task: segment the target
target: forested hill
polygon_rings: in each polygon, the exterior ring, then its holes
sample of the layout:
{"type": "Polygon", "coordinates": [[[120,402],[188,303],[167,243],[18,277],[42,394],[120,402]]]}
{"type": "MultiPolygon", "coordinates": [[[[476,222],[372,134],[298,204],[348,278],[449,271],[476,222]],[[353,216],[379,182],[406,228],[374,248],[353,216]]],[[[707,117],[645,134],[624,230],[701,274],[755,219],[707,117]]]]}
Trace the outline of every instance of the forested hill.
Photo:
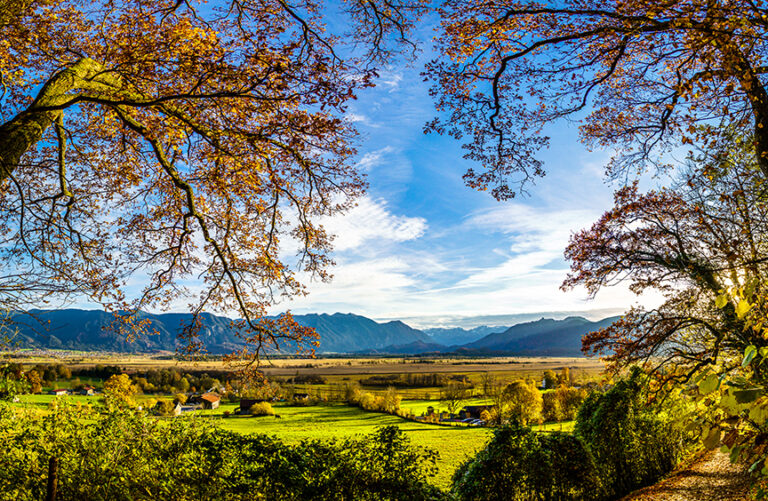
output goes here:
{"type": "Polygon", "coordinates": [[[379,349],[392,345],[401,345],[418,342],[427,342],[431,341],[430,337],[423,332],[412,328],[401,321],[392,321],[385,323],[378,323],[366,317],[349,313],[348,314],[336,313],[331,315],[321,314],[294,315],[295,320],[302,325],[315,328],[320,336],[320,346],[319,351],[345,353],[379,349]]]}
{"type": "MultiPolygon", "coordinates": [[[[513,326],[501,332],[489,334],[471,343],[445,345],[436,340],[459,339],[463,336],[479,337],[482,333],[481,329],[492,330],[487,327],[461,332],[456,331],[441,338],[413,328],[400,321],[380,323],[360,315],[335,313],[299,315],[293,317],[302,325],[315,328],[320,336],[319,352],[334,353],[387,353],[398,354],[436,352],[445,353],[458,352],[478,354],[493,353],[575,356],[580,355],[580,340],[582,335],[611,323],[615,318],[592,322],[580,317],[570,317],[564,320],[543,319],[513,326]]],[[[190,322],[190,315],[177,313],[157,314],[142,313],[141,317],[149,320],[151,329],[157,333],[150,336],[140,336],[131,342],[114,331],[111,314],[96,310],[63,309],[59,310],[35,310],[29,315],[15,315],[16,340],[21,348],[37,348],[127,352],[138,351],[146,352],[176,349],[178,332],[190,322]]],[[[200,336],[210,353],[227,353],[241,345],[232,329],[228,318],[203,313],[200,336]]],[[[434,329],[431,333],[437,333],[442,330],[434,329]]]]}
{"type": "Polygon", "coordinates": [[[582,317],[572,316],[562,320],[544,319],[515,325],[502,332],[490,334],[474,342],[466,344],[460,348],[462,351],[484,353],[493,352],[509,352],[524,355],[572,356],[581,354],[581,337],[587,333],[601,329],[616,321],[620,317],[611,317],[595,322],[590,321],[582,317]]]}
{"type": "MultiPolygon", "coordinates": [[[[115,332],[111,314],[96,310],[63,309],[59,310],[34,310],[28,315],[17,315],[13,317],[18,334],[15,339],[22,348],[39,348],[117,351],[141,351],[176,350],[177,335],[190,321],[191,315],[177,313],[155,314],[141,313],[140,317],[150,321],[149,329],[157,332],[153,335],[139,337],[132,342],[126,341],[126,336],[115,332]]],[[[319,352],[351,352],[380,349],[386,346],[430,341],[429,336],[398,321],[379,323],[360,315],[336,313],[332,315],[322,314],[295,315],[297,322],[308,327],[314,327],[321,336],[319,352]]],[[[240,346],[239,340],[230,326],[230,318],[203,313],[200,337],[210,353],[226,353],[240,346]]]]}

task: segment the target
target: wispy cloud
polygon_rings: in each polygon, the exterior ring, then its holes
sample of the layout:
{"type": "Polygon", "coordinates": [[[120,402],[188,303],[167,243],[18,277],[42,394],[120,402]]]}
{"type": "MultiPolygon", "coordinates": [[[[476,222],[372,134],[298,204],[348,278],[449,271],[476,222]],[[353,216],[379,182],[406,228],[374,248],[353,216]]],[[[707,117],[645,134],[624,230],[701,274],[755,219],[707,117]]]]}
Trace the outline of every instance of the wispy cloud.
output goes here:
{"type": "Polygon", "coordinates": [[[357,169],[363,172],[369,172],[374,168],[383,164],[386,163],[388,156],[392,155],[394,148],[390,146],[387,146],[380,149],[370,152],[364,154],[356,164],[357,169]]]}
{"type": "Polygon", "coordinates": [[[335,235],[334,248],[338,251],[344,251],[354,249],[364,245],[373,245],[376,241],[393,242],[402,242],[418,238],[423,235],[427,228],[427,223],[425,219],[420,217],[411,217],[393,214],[389,209],[385,201],[380,199],[376,200],[366,196],[359,200],[357,206],[349,210],[346,214],[322,220],[323,226],[331,233],[335,235]]]}
{"type": "Polygon", "coordinates": [[[385,88],[391,93],[398,91],[403,80],[404,76],[402,71],[390,67],[381,73],[380,77],[378,81],[379,85],[385,88]]]}

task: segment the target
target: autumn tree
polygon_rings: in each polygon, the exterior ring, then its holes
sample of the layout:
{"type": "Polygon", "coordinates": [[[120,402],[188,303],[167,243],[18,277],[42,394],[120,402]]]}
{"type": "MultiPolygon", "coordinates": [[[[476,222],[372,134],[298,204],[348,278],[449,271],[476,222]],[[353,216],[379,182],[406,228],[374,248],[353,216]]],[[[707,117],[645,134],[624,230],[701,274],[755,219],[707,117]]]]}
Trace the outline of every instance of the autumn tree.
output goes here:
{"type": "Polygon", "coordinates": [[[669,163],[666,153],[688,142],[706,149],[721,138],[722,125],[731,125],[750,138],[750,148],[764,177],[768,177],[768,92],[765,85],[768,68],[768,5],[765,1],[717,0],[704,2],[693,0],[566,0],[561,2],[448,0],[439,7],[442,23],[437,43],[438,57],[428,65],[426,75],[433,83],[432,92],[442,115],[428,125],[427,129],[465,139],[466,157],[482,163],[483,169],[470,169],[464,178],[471,187],[490,190],[498,200],[511,197],[545,170],[536,153],[550,143],[541,131],[549,124],[564,119],[579,121],[582,140],[590,147],[618,150],[607,171],[615,177],[649,166],[666,167],[669,163]]]}
{"type": "Polygon", "coordinates": [[[543,380],[543,387],[546,389],[552,389],[558,386],[558,378],[554,371],[550,370],[544,371],[543,380]]]}
{"type": "Polygon", "coordinates": [[[463,403],[469,398],[470,394],[469,390],[465,384],[457,381],[451,381],[441,389],[441,399],[451,415],[455,414],[463,407],[463,403]]]}
{"type": "MultiPolygon", "coordinates": [[[[297,270],[327,279],[331,238],[316,221],[351,206],[366,184],[352,164],[356,131],[343,114],[358,90],[372,85],[378,67],[409,42],[406,35],[421,5],[370,1],[331,6],[310,2],[235,0],[211,3],[169,0],[9,0],[0,4],[0,263],[0,303],[15,308],[68,294],[79,294],[114,311],[164,307],[187,301],[194,319],[182,335],[191,349],[199,347],[195,337],[202,310],[225,312],[240,318],[235,327],[248,346],[240,355],[252,357],[285,341],[300,348],[314,334],[286,317],[264,320],[266,308],[282,297],[303,293],[297,270]],[[337,7],[348,22],[344,32],[333,32],[323,21],[323,15],[337,7]],[[125,292],[129,277],[145,285],[136,298],[125,292]],[[294,250],[298,253],[295,265],[285,258],[294,250]]],[[[122,319],[127,333],[143,332],[144,327],[129,315],[122,319]]]]}
{"type": "Polygon", "coordinates": [[[42,392],[42,379],[39,374],[36,370],[32,369],[25,373],[26,378],[30,385],[30,393],[34,394],[38,394],[42,392]]]}
{"type": "Polygon", "coordinates": [[[540,419],[543,406],[542,394],[532,381],[520,381],[511,382],[503,391],[504,411],[507,415],[519,420],[520,424],[525,425],[540,419]]]}
{"type": "Polygon", "coordinates": [[[129,406],[133,405],[133,396],[137,393],[137,389],[127,374],[115,374],[105,381],[103,389],[106,400],[108,404],[113,404],[119,406],[129,406]]]}
{"type": "Polygon", "coordinates": [[[542,419],[546,422],[558,422],[564,420],[564,415],[560,401],[554,391],[550,391],[542,394],[542,419]]]}
{"type": "Polygon", "coordinates": [[[636,363],[649,363],[653,371],[671,381],[686,381],[703,368],[719,366],[725,371],[740,364],[743,351],[748,345],[765,346],[765,340],[754,330],[745,328],[746,303],[725,291],[739,290],[742,298],[764,293],[768,256],[764,235],[768,232],[768,208],[765,201],[765,179],[745,146],[741,153],[735,151],[700,160],[676,186],[642,193],[636,184],[619,189],[615,196],[615,206],[590,228],[573,235],[565,256],[571,260],[571,272],[562,287],[584,286],[592,295],[607,286],[625,281],[636,294],[650,289],[660,291],[666,300],[655,309],[633,308],[613,325],[584,337],[584,350],[589,353],[600,353],[616,368],[636,363]]]}
{"type": "Polygon", "coordinates": [[[554,397],[557,402],[557,406],[560,410],[562,414],[562,419],[567,420],[571,420],[575,418],[580,407],[587,395],[587,391],[582,388],[576,388],[565,385],[560,385],[554,392],[554,397]]]}

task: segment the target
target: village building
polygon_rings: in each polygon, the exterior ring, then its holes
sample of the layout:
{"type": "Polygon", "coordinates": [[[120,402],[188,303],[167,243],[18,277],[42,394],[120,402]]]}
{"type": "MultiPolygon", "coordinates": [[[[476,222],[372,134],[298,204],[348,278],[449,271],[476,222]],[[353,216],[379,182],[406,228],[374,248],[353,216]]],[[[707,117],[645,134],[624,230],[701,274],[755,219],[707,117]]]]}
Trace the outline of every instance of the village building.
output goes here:
{"type": "Polygon", "coordinates": [[[188,413],[196,411],[201,409],[201,406],[197,405],[183,405],[179,402],[177,402],[172,412],[173,416],[179,416],[184,413],[188,413]]]}
{"type": "Polygon", "coordinates": [[[215,409],[219,407],[221,399],[219,395],[215,393],[210,392],[202,395],[194,396],[189,399],[187,403],[190,404],[194,404],[204,409],[215,409]]]}
{"type": "Polygon", "coordinates": [[[494,405],[475,405],[467,406],[462,409],[459,414],[460,419],[472,418],[479,419],[481,418],[481,414],[485,411],[492,412],[490,411],[496,407],[495,403],[494,405]]]}
{"type": "Polygon", "coordinates": [[[87,385],[86,385],[78,392],[82,395],[87,395],[89,396],[94,395],[95,388],[93,386],[87,385]]]}
{"type": "Polygon", "coordinates": [[[49,394],[59,396],[66,395],[69,393],[67,389],[54,389],[49,392],[49,394]]]}

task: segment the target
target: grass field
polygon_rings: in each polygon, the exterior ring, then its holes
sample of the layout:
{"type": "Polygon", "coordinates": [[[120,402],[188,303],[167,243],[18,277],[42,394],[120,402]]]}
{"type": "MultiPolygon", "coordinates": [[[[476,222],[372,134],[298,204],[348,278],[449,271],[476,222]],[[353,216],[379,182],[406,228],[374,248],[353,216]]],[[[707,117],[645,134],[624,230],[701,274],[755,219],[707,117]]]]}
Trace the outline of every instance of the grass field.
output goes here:
{"type": "MultiPolygon", "coordinates": [[[[235,416],[220,420],[223,428],[242,433],[264,433],[277,436],[288,443],[295,443],[304,439],[339,439],[361,434],[370,433],[380,426],[395,425],[405,432],[415,446],[428,447],[439,452],[438,467],[438,475],[434,480],[436,485],[444,488],[449,485],[451,476],[460,463],[477,452],[487,441],[491,431],[486,428],[452,427],[431,425],[413,422],[391,415],[367,412],[357,408],[339,404],[326,406],[299,407],[275,406],[275,410],[282,418],[264,417],[235,416]]],[[[235,406],[222,406],[223,410],[231,409],[235,406]]]]}

